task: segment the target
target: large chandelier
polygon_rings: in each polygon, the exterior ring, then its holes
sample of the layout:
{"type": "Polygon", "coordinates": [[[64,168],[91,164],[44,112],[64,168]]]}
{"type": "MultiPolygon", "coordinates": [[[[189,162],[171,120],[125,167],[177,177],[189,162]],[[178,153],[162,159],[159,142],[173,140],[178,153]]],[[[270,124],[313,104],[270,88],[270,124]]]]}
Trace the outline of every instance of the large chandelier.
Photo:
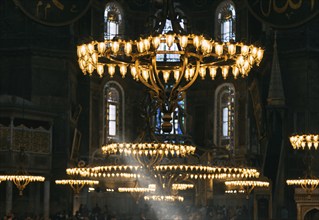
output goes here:
{"type": "Polygon", "coordinates": [[[172,128],[171,121],[171,114],[177,106],[178,100],[184,96],[184,92],[195,82],[198,77],[205,79],[207,72],[213,80],[220,73],[225,80],[231,74],[235,80],[238,76],[246,77],[254,65],[259,65],[263,57],[264,50],[262,48],[238,42],[219,42],[201,35],[191,34],[187,34],[180,24],[180,20],[174,10],[173,0],[164,0],[162,17],[156,19],[155,28],[156,29],[152,35],[134,40],[116,39],[100,41],[94,41],[77,46],[77,53],[79,66],[84,74],[92,75],[94,71],[101,77],[107,74],[112,78],[118,69],[123,79],[129,71],[135,81],[140,82],[150,90],[153,98],[158,102],[163,114],[162,132],[170,132],[172,128]],[[171,55],[173,54],[179,58],[173,61],[161,61],[157,60],[158,55],[171,55]],[[162,33],[167,18],[172,22],[173,32],[162,33]],[[167,49],[177,44],[177,50],[165,50],[159,45],[165,45],[167,49]]]}
{"type": "Polygon", "coordinates": [[[303,172],[306,174],[302,177],[297,179],[287,179],[286,181],[287,185],[292,186],[300,187],[307,193],[309,200],[311,197],[311,195],[314,190],[319,186],[319,178],[314,175],[312,170],[313,158],[314,160],[312,153],[311,155],[311,151],[307,151],[305,155],[305,159],[304,160],[307,166],[307,169],[303,172]]]}
{"type": "Polygon", "coordinates": [[[319,183],[319,179],[317,178],[302,178],[298,179],[289,179],[286,181],[287,185],[292,186],[298,186],[305,190],[306,193],[310,196],[313,191],[318,187],[319,183]]]}
{"type": "Polygon", "coordinates": [[[20,147],[20,151],[18,157],[17,166],[17,171],[13,173],[9,174],[4,174],[0,175],[0,182],[3,181],[11,181],[15,184],[19,191],[19,195],[21,196],[23,195],[23,191],[29,183],[34,182],[44,182],[45,178],[46,177],[36,175],[32,175],[28,173],[28,172],[25,168],[25,161],[26,157],[25,152],[23,147],[20,147]]]}
{"type": "Polygon", "coordinates": [[[0,175],[0,182],[3,181],[11,181],[15,184],[19,191],[19,195],[21,196],[23,195],[23,191],[27,185],[31,182],[43,182],[45,179],[45,177],[41,176],[36,176],[25,173],[24,174],[8,175],[0,175]]]}
{"type": "MultiPolygon", "coordinates": [[[[149,89],[155,107],[160,109],[163,114],[162,132],[167,133],[172,130],[172,112],[176,109],[179,100],[183,98],[187,89],[194,84],[197,78],[205,79],[208,74],[212,80],[221,74],[222,78],[232,77],[236,80],[239,76],[246,77],[254,65],[259,65],[263,57],[264,50],[262,48],[237,42],[219,42],[201,35],[189,34],[180,26],[178,15],[174,11],[173,0],[163,0],[163,10],[161,14],[161,19],[156,19],[155,30],[151,35],[134,40],[129,40],[117,38],[110,40],[88,42],[77,47],[78,64],[83,73],[90,76],[95,72],[101,77],[106,76],[113,77],[118,71],[123,78],[130,72],[134,80],[141,83],[149,89]],[[173,31],[162,34],[166,18],[172,22],[173,31]],[[157,59],[160,55],[169,56],[173,55],[177,58],[172,61],[165,61],[157,59]],[[172,48],[174,44],[175,50],[165,50],[161,48],[172,48]]],[[[199,164],[191,164],[186,162],[188,156],[193,155],[196,149],[193,145],[170,143],[160,143],[156,140],[144,141],[137,143],[109,143],[101,148],[103,155],[117,155],[124,158],[127,164],[73,168],[67,169],[67,175],[78,175],[85,177],[103,178],[107,177],[125,179],[127,183],[132,179],[149,182],[156,185],[156,194],[143,196],[145,200],[162,201],[183,201],[183,197],[176,195],[177,191],[192,188],[194,184],[185,185],[185,180],[194,183],[198,180],[215,179],[226,179],[259,178],[259,172],[255,169],[238,167],[206,166],[199,164]]],[[[124,186],[120,191],[138,194],[148,193],[154,189],[149,188],[124,186]]]]}

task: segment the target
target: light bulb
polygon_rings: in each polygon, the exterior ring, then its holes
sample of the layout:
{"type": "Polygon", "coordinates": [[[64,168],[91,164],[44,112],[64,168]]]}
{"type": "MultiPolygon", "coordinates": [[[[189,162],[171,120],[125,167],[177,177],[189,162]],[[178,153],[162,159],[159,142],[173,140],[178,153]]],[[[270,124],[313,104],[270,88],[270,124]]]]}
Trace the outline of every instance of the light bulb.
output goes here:
{"type": "Polygon", "coordinates": [[[80,46],[81,55],[84,56],[86,55],[87,51],[87,46],[84,44],[80,46]]]}
{"type": "Polygon", "coordinates": [[[142,75],[145,81],[148,81],[149,75],[148,69],[143,69],[142,71],[142,75]]]}
{"type": "Polygon", "coordinates": [[[97,67],[97,72],[100,77],[102,77],[104,72],[104,65],[102,64],[98,64],[97,67]]]}
{"type": "Polygon", "coordinates": [[[144,44],[143,40],[139,41],[137,44],[137,48],[138,52],[143,53],[144,51],[144,44]]]}
{"type": "Polygon", "coordinates": [[[173,45],[174,41],[174,35],[169,34],[167,35],[166,36],[166,43],[169,48],[173,45]]]}
{"type": "Polygon", "coordinates": [[[183,35],[179,37],[180,46],[184,49],[185,49],[188,43],[188,36],[183,35]]]}
{"type": "Polygon", "coordinates": [[[234,55],[236,52],[236,45],[232,44],[229,44],[228,47],[228,52],[230,55],[234,55]]]}
{"type": "Polygon", "coordinates": [[[215,79],[217,72],[217,68],[219,67],[213,66],[209,66],[209,72],[212,79],[215,79]]]}
{"type": "Polygon", "coordinates": [[[126,42],[124,46],[124,51],[127,56],[129,56],[131,54],[132,50],[132,44],[130,42],[126,42]]]}
{"type": "Polygon", "coordinates": [[[159,47],[160,41],[160,37],[156,36],[157,37],[153,37],[152,40],[152,44],[155,49],[157,49],[159,47]]]}
{"type": "Polygon", "coordinates": [[[150,48],[150,43],[149,39],[144,39],[143,41],[144,45],[144,48],[147,52],[150,48]]]}
{"type": "Polygon", "coordinates": [[[246,45],[242,45],[241,48],[241,53],[244,57],[245,56],[247,55],[249,51],[249,47],[246,45]]]}
{"type": "Polygon", "coordinates": [[[136,79],[137,75],[137,70],[135,66],[131,66],[130,70],[131,72],[132,77],[133,75],[133,79],[136,79]]]}
{"type": "Polygon", "coordinates": [[[223,46],[219,44],[216,43],[215,48],[215,53],[219,56],[221,56],[223,53],[223,46]]]}
{"type": "Polygon", "coordinates": [[[170,74],[170,71],[165,70],[164,72],[163,70],[163,78],[166,84],[168,82],[170,74]]]}
{"type": "Polygon", "coordinates": [[[107,65],[108,67],[108,72],[110,76],[110,77],[114,77],[113,76],[115,72],[115,64],[109,64],[107,65]]]}
{"type": "Polygon", "coordinates": [[[233,65],[232,68],[232,73],[235,79],[236,79],[239,74],[239,70],[237,66],[235,65],[233,65]]]}
{"type": "Polygon", "coordinates": [[[102,54],[105,52],[106,48],[106,46],[104,42],[99,42],[98,45],[98,51],[101,55],[102,54]]]}
{"type": "Polygon", "coordinates": [[[122,78],[124,78],[127,72],[127,65],[125,64],[121,64],[119,65],[121,76],[122,74],[122,78]]]}
{"type": "Polygon", "coordinates": [[[196,48],[197,49],[200,47],[201,43],[201,37],[196,35],[197,36],[194,36],[193,40],[193,44],[196,48]]]}
{"type": "Polygon", "coordinates": [[[87,48],[88,46],[88,49],[89,53],[93,53],[94,51],[94,46],[91,42],[90,44],[88,44],[87,48]]]}
{"type": "Polygon", "coordinates": [[[119,42],[115,41],[113,42],[111,42],[111,49],[114,54],[116,54],[119,50],[119,45],[120,47],[119,42]]]}

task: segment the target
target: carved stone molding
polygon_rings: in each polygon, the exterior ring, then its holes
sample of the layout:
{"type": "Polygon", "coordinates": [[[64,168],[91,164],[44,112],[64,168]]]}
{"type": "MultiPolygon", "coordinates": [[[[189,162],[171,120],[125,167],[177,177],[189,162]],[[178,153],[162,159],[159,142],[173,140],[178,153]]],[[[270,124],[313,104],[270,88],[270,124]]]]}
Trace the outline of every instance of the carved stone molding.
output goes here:
{"type": "Polygon", "coordinates": [[[318,209],[319,211],[319,189],[315,189],[311,194],[307,194],[302,188],[296,188],[295,191],[295,198],[297,209],[297,220],[303,220],[306,214],[310,211],[314,209],[318,209]]]}

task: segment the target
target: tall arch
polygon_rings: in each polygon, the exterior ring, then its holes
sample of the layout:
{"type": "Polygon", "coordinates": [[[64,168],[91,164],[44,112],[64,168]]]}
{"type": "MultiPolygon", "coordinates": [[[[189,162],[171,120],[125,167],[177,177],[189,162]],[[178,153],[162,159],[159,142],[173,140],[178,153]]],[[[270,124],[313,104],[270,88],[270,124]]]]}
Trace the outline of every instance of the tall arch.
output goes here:
{"type": "Polygon", "coordinates": [[[235,138],[235,114],[236,110],[235,89],[233,83],[225,83],[216,88],[215,94],[215,104],[214,119],[215,117],[214,124],[214,139],[215,145],[219,147],[223,147],[233,153],[234,152],[235,138]]]}
{"type": "Polygon", "coordinates": [[[215,14],[215,37],[223,42],[228,42],[236,39],[236,15],[235,4],[230,0],[225,0],[220,3],[217,8],[215,14]]]}
{"type": "Polygon", "coordinates": [[[310,210],[305,211],[304,216],[304,218],[302,219],[307,220],[314,220],[319,219],[319,207],[314,207],[312,208],[308,209],[310,210]]]}

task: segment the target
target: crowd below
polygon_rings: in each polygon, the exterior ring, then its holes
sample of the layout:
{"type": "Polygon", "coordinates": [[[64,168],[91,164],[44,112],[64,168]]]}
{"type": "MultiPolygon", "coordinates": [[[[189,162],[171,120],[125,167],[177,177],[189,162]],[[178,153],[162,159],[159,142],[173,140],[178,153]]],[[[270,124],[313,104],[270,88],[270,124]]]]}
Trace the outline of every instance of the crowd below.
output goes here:
{"type": "MultiPolygon", "coordinates": [[[[246,206],[233,206],[217,205],[205,207],[195,207],[171,204],[158,206],[154,205],[149,205],[145,203],[135,214],[118,214],[111,210],[110,211],[106,205],[102,209],[97,203],[91,210],[85,205],[81,204],[79,208],[74,215],[70,212],[63,210],[54,214],[49,218],[52,220],[247,220],[252,219],[246,206]]],[[[43,216],[35,215],[28,213],[18,216],[12,212],[1,218],[4,220],[43,220],[43,216]]]]}

